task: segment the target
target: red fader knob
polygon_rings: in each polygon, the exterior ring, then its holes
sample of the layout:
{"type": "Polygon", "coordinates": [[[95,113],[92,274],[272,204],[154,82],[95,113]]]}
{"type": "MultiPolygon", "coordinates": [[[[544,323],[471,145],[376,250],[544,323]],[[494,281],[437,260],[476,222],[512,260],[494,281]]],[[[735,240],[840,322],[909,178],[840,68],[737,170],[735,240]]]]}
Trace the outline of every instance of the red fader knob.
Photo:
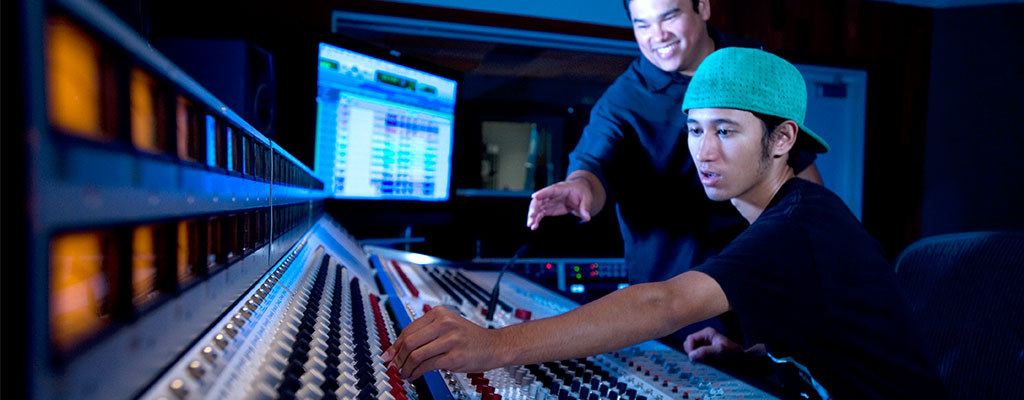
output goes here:
{"type": "Polygon", "coordinates": [[[515,317],[522,320],[530,320],[530,319],[532,315],[531,311],[517,308],[514,313],[515,317]]]}

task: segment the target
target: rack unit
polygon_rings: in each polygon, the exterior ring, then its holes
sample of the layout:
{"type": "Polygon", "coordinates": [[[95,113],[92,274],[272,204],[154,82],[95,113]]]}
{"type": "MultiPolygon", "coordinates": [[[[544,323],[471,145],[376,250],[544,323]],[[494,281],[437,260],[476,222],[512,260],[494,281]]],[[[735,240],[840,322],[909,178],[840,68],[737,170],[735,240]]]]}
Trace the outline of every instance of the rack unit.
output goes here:
{"type": "Polygon", "coordinates": [[[247,123],[99,4],[89,0],[19,1],[20,85],[22,96],[26,170],[24,206],[26,239],[23,298],[28,321],[14,337],[25,338],[27,391],[30,398],[125,398],[139,395],[158,375],[282,258],[323,212],[324,186],[307,167],[247,123]]]}

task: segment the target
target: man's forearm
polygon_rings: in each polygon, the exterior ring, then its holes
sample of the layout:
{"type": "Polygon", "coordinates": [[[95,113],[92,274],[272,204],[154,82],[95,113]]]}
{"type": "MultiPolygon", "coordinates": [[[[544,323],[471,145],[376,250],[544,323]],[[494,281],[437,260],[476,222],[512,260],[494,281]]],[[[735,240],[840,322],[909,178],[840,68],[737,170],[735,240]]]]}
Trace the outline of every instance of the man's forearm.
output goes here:
{"type": "Polygon", "coordinates": [[[505,365],[521,365],[553,360],[581,357],[612,351],[645,341],[665,336],[687,325],[719,314],[729,308],[719,286],[706,275],[696,272],[688,272],[669,281],[635,285],[614,292],[602,298],[560,315],[504,328],[500,332],[505,349],[498,349],[505,365]],[[712,282],[714,287],[707,287],[708,281],[712,282]]]}

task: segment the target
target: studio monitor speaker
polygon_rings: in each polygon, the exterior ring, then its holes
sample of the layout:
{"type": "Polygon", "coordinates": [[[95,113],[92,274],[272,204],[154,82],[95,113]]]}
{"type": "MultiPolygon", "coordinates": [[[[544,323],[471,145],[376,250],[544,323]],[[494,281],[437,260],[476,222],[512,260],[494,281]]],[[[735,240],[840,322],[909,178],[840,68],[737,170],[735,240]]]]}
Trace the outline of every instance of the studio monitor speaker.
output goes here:
{"type": "Polygon", "coordinates": [[[276,93],[273,58],[271,53],[250,42],[242,40],[218,39],[171,38],[153,40],[153,46],[162,53],[252,126],[269,138],[273,139],[275,134],[275,121],[276,93]]]}

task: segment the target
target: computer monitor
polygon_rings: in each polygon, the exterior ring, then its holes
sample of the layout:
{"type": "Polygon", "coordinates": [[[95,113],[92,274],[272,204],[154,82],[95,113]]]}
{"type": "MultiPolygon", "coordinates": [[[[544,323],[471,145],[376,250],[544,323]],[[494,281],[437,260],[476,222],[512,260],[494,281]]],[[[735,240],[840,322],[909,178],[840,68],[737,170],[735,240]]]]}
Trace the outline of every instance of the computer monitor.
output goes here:
{"type": "Polygon", "coordinates": [[[373,56],[369,51],[319,42],[318,53],[314,169],[316,175],[324,182],[327,193],[335,198],[350,199],[425,202],[445,202],[450,198],[453,137],[458,78],[397,57],[373,56]]]}

